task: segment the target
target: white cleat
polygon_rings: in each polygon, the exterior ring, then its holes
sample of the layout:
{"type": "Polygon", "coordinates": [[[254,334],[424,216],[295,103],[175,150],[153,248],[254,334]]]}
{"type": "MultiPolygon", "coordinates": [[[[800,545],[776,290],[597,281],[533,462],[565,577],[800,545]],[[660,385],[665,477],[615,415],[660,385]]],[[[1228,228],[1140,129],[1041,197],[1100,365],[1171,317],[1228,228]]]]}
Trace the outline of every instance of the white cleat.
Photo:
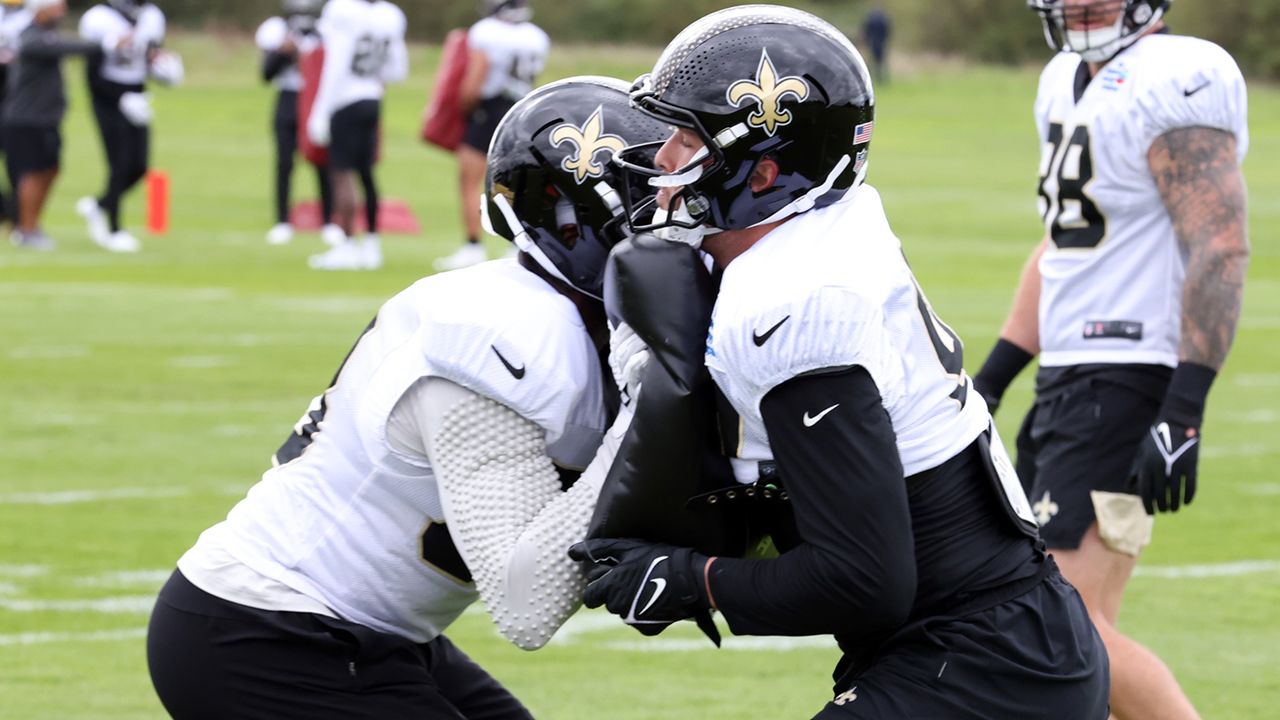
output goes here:
{"type": "Polygon", "coordinates": [[[362,240],[361,249],[363,257],[363,269],[368,270],[377,270],[381,268],[383,264],[383,256],[379,236],[375,234],[366,234],[362,240]]]}
{"type": "Polygon", "coordinates": [[[358,271],[366,269],[366,260],[364,248],[358,243],[354,241],[347,241],[321,254],[310,256],[308,263],[310,268],[315,270],[332,271],[358,271]]]}
{"type": "Polygon", "coordinates": [[[76,212],[85,220],[90,238],[97,244],[106,249],[111,250],[110,244],[112,235],[107,218],[98,203],[97,199],[92,197],[85,197],[76,202],[76,212]]]}
{"type": "Polygon", "coordinates": [[[468,242],[449,256],[435,260],[433,264],[437,271],[446,271],[464,268],[484,262],[488,259],[482,244],[468,242]]]}
{"type": "Polygon", "coordinates": [[[282,245],[290,243],[294,236],[294,229],[292,225],[288,223],[279,223],[271,228],[266,237],[267,243],[271,245],[282,245]]]}
{"type": "Polygon", "coordinates": [[[134,236],[126,231],[120,231],[110,235],[106,243],[103,247],[111,252],[118,253],[136,253],[140,251],[141,247],[140,241],[134,236]]]}
{"type": "Polygon", "coordinates": [[[321,238],[326,244],[332,247],[337,247],[347,241],[347,236],[340,226],[331,223],[323,226],[321,230],[321,238]]]}

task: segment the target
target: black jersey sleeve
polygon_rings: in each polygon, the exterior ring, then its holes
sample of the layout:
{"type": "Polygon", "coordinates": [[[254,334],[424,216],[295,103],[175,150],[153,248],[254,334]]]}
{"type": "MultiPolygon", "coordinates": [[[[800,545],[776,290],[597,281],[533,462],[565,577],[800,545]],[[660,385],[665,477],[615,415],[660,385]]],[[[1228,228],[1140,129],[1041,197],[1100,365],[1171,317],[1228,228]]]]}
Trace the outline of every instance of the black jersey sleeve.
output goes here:
{"type": "Polygon", "coordinates": [[[714,601],[738,635],[792,635],[840,634],[851,638],[879,633],[904,623],[910,612],[917,586],[913,536],[905,482],[892,425],[873,379],[864,368],[855,366],[796,377],[775,388],[762,400],[761,411],[778,469],[792,501],[800,544],[772,560],[717,559],[709,569],[708,583],[714,601]]]}
{"type": "Polygon", "coordinates": [[[273,80],[297,60],[294,55],[284,53],[276,51],[268,51],[263,53],[263,59],[261,69],[261,74],[264,82],[269,82],[273,80]]]}

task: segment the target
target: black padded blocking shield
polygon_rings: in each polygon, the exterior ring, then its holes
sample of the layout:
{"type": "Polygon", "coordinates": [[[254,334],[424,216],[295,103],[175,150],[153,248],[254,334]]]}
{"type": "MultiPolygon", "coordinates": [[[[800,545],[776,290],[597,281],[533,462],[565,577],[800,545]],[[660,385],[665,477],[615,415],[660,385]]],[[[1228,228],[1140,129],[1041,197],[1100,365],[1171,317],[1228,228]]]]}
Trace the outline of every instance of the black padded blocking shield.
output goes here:
{"type": "Polygon", "coordinates": [[[693,548],[705,554],[741,556],[747,545],[747,521],[742,510],[723,508],[691,509],[687,501],[695,495],[734,484],[732,471],[719,446],[713,382],[704,364],[706,341],[716,294],[714,283],[697,250],[641,234],[614,247],[606,267],[604,297],[611,320],[627,322],[648,347],[652,356],[642,375],[642,389],[635,401],[633,420],[606,479],[587,537],[629,537],[693,548]]]}

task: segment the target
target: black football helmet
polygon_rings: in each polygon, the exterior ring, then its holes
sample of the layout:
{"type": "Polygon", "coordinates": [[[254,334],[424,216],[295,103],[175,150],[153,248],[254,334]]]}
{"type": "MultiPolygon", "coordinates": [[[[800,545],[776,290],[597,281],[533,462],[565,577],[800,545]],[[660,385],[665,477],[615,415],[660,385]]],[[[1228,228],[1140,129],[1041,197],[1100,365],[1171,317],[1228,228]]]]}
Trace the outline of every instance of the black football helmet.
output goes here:
{"type": "Polygon", "coordinates": [[[141,0],[107,0],[107,4],[116,10],[122,15],[131,23],[136,23],[141,13],[142,8],[145,3],[141,0]]]}
{"type": "Polygon", "coordinates": [[[1067,6],[1065,0],[1028,0],[1028,7],[1040,15],[1047,43],[1053,50],[1079,53],[1084,60],[1091,62],[1105,62],[1132,44],[1159,21],[1170,7],[1172,0],[1100,0],[1087,4],[1067,6]],[[1100,27],[1092,27],[1098,17],[1108,17],[1117,13],[1115,23],[1100,27]]]}
{"type": "Polygon", "coordinates": [[[288,24],[290,30],[301,35],[309,35],[316,32],[316,26],[325,4],[324,0],[283,0],[282,7],[282,12],[288,24]]]}
{"type": "Polygon", "coordinates": [[[533,12],[527,0],[482,0],[482,12],[485,17],[493,16],[509,22],[523,22],[532,18],[533,12]]]}
{"type": "Polygon", "coordinates": [[[631,97],[634,106],[663,122],[697,132],[706,146],[687,166],[667,175],[644,164],[657,148],[638,146],[626,149],[617,160],[630,172],[648,176],[650,186],[683,187],[673,198],[673,208],[682,202],[688,213],[684,219],[652,218],[654,202],[627,202],[635,231],[677,226],[719,230],[742,229],[834,203],[864,179],[874,120],[874,93],[866,64],[849,39],[824,20],[797,9],[766,5],[745,5],[712,13],[690,25],[667,46],[651,73],[636,81],[631,97]],[[781,171],[773,187],[757,194],[749,187],[753,169],[764,158],[774,159],[781,171]]]}
{"type": "MultiPolygon", "coordinates": [[[[600,299],[604,265],[610,249],[629,234],[623,199],[623,175],[610,161],[625,145],[653,143],[667,135],[667,127],[630,107],[626,82],[610,78],[586,76],[571,78],[543,86],[519,101],[500,122],[489,148],[482,212],[487,230],[512,241],[550,273],[588,295],[600,299]]],[[[653,193],[639,177],[631,194],[653,193]]]]}

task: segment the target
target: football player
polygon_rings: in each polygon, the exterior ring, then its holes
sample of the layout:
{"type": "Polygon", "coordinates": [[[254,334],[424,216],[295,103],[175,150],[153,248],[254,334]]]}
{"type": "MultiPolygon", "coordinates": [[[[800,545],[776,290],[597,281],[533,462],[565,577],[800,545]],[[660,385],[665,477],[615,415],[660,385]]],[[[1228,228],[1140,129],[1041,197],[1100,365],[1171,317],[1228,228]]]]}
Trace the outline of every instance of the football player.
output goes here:
{"type": "Polygon", "coordinates": [[[388,302],[353,348],[328,389],[313,401],[257,486],[183,556],[156,604],[147,639],[154,686],[173,717],[377,718],[529,718],[527,710],[443,634],[472,602],[481,598],[502,635],[526,650],[541,647],[578,606],[585,580],[564,551],[584,534],[618,436],[613,431],[592,462],[618,398],[601,361],[607,338],[600,288],[605,256],[626,230],[618,176],[607,162],[620,145],[663,138],[666,127],[629,108],[626,83],[604,78],[576,78],[543,87],[514,108],[497,132],[486,184],[490,225],[520,249],[517,257],[423,279],[388,302]]]}
{"type": "MultiPolygon", "coordinates": [[[[298,146],[298,124],[299,96],[304,81],[298,66],[299,58],[320,45],[316,24],[323,6],[323,0],[284,0],[281,15],[269,18],[257,29],[255,41],[263,53],[262,77],[278,89],[273,120],[273,128],[276,147],[276,223],[267,234],[267,242],[274,245],[285,244],[293,239],[294,229],[290,221],[291,178],[298,146]]],[[[323,223],[322,237],[331,238],[334,245],[341,240],[337,226],[331,224],[333,213],[332,184],[326,168],[315,165],[323,223]]]]}
{"type": "Polygon", "coordinates": [[[122,198],[147,174],[150,154],[150,126],[153,115],[149,96],[144,93],[149,79],[165,85],[176,85],[182,82],[184,72],[179,56],[162,50],[166,32],[165,14],[153,3],[137,0],[108,0],[91,8],[81,17],[79,29],[82,38],[103,44],[114,38],[128,38],[114,51],[92,59],[87,64],[89,90],[108,165],[107,187],[101,196],[82,198],[76,205],[77,212],[85,219],[90,236],[97,244],[111,252],[133,253],[142,246],[136,237],[123,229],[120,220],[122,198]]]}
{"type": "Polygon", "coordinates": [[[373,169],[378,152],[381,105],[386,83],[401,82],[408,74],[408,56],[405,43],[406,19],[402,10],[386,0],[329,0],[317,25],[325,48],[324,65],[316,98],[308,119],[308,135],[313,144],[328,148],[328,159],[335,196],[335,218],[345,237],[326,253],[310,257],[310,267],[321,270],[375,270],[382,266],[382,254],[378,231],[379,196],[373,169]],[[363,188],[367,232],[358,244],[354,236],[354,223],[357,206],[355,181],[358,177],[363,188]]]}
{"type": "MultiPolygon", "coordinates": [[[[7,93],[8,77],[13,63],[17,58],[18,38],[31,22],[31,12],[25,8],[22,0],[0,0],[0,113],[2,113],[4,100],[7,93]]],[[[3,192],[0,192],[0,221],[16,219],[16,207],[11,207],[3,192]]],[[[6,162],[6,170],[16,205],[17,174],[11,162],[6,162]]],[[[4,151],[3,124],[0,122],[0,151],[4,151]]]]}
{"type": "Polygon", "coordinates": [[[41,250],[52,250],[55,244],[42,230],[40,221],[49,194],[59,173],[62,143],[61,128],[67,105],[61,62],[65,57],[77,55],[92,57],[112,48],[112,41],[108,40],[105,45],[63,37],[58,31],[58,25],[68,12],[64,0],[28,0],[26,6],[31,15],[31,21],[19,36],[3,109],[4,143],[9,165],[13,170],[17,213],[16,226],[10,241],[20,247],[41,250]]]}
{"type": "Polygon", "coordinates": [[[1117,631],[1116,622],[1126,585],[1142,548],[1150,542],[1154,511],[1175,511],[1194,499],[1206,397],[1231,345],[1239,318],[1248,253],[1245,187],[1240,168],[1248,146],[1246,87],[1235,61],[1220,47],[1204,40],[1169,34],[1162,21],[1170,0],[1032,0],[1052,47],[1061,50],[1042,73],[1034,112],[1042,148],[1038,202],[1047,233],[1028,261],[1001,337],[975,379],[975,386],[995,408],[1012,379],[1038,354],[1037,396],[1018,437],[1018,469],[1038,515],[1042,535],[1067,576],[1080,590],[1112,658],[1112,707],[1117,718],[1193,718],[1198,716],[1167,667],[1149,650],[1117,631]]]}
{"type": "Polygon", "coordinates": [[[468,113],[466,130],[461,144],[455,152],[459,167],[460,198],[467,241],[452,254],[435,262],[436,270],[448,270],[464,267],[486,260],[486,255],[480,240],[479,188],[485,172],[486,154],[495,129],[512,105],[531,90],[538,74],[542,71],[551,43],[545,32],[531,22],[532,12],[527,0],[484,0],[485,17],[468,29],[467,40],[469,55],[460,98],[464,112],[468,113]]]}
{"type": "Polygon", "coordinates": [[[633,105],[674,127],[650,169],[633,157],[645,148],[629,148],[619,157],[658,188],[661,211],[650,220],[637,206],[636,227],[662,232],[668,239],[699,244],[723,271],[704,356],[714,382],[741,419],[730,442],[737,481],[758,496],[779,484],[790,500],[793,532],[773,535],[781,553],[773,559],[712,558],[684,548],[625,539],[595,539],[573,546],[572,556],[592,563],[584,602],[604,606],[634,624],[661,624],[718,608],[736,635],[834,635],[844,653],[835,670],[835,694],[818,718],[1107,718],[1106,655],[1078,594],[1061,576],[1037,537],[1034,518],[984,406],[963,370],[961,341],[940,319],[911,273],[875,189],[863,183],[874,129],[874,98],[868,68],[851,42],[830,24],[802,10],[753,4],[712,13],[681,32],[632,92],[633,105]]]}

